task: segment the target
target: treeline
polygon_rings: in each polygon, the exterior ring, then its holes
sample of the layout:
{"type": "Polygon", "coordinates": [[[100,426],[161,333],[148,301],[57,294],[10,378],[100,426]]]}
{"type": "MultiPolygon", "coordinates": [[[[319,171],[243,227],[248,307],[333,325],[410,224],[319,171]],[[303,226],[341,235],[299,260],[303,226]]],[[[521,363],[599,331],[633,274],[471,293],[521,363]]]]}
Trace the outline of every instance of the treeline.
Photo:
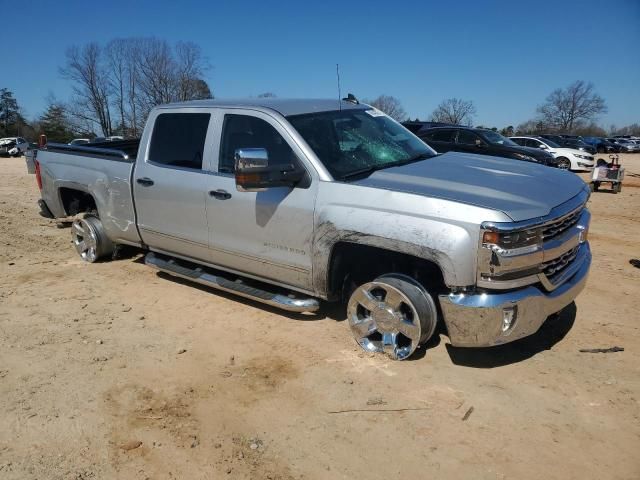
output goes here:
{"type": "Polygon", "coordinates": [[[62,100],[50,94],[45,112],[31,122],[26,121],[12,92],[5,88],[0,89],[0,136],[20,135],[34,140],[39,133],[45,133],[51,141],[66,142],[75,137],[87,137],[119,135],[133,137],[140,136],[149,112],[154,106],[171,102],[213,98],[213,94],[204,77],[209,65],[199,46],[189,42],[179,42],[171,46],[167,41],[155,38],[129,38],[113,40],[104,45],[92,42],[81,46],[72,46],[66,52],[64,65],[60,67],[60,74],[70,82],[72,90],[70,98],[62,100]]]}
{"type": "MultiPolygon", "coordinates": [[[[607,130],[596,123],[596,119],[607,111],[605,100],[596,93],[592,83],[578,80],[566,87],[553,90],[537,108],[534,118],[515,126],[511,125],[500,129],[494,126],[477,125],[478,128],[488,128],[508,136],[524,134],[561,133],[589,136],[630,135],[640,135],[640,124],[636,123],[619,128],[612,124],[607,130]]],[[[456,98],[450,98],[443,101],[425,118],[429,121],[468,126],[473,126],[477,111],[473,101],[456,98]]],[[[407,120],[407,115],[399,100],[393,96],[382,95],[369,103],[388,114],[399,121],[407,120]]],[[[417,117],[414,121],[420,121],[417,117]]]]}
{"type": "MultiPolygon", "coordinates": [[[[213,98],[213,92],[203,77],[210,66],[199,46],[188,42],[179,42],[174,45],[158,38],[129,38],[113,40],[104,45],[91,43],[67,49],[64,65],[60,69],[60,74],[70,82],[72,89],[71,97],[62,101],[50,95],[45,113],[30,123],[25,119],[12,92],[5,88],[0,88],[0,136],[23,136],[33,141],[41,133],[45,133],[52,142],[66,142],[75,137],[88,137],[118,135],[134,137],[140,136],[150,110],[157,105],[178,101],[213,98]]],[[[549,133],[554,132],[590,136],[625,135],[640,135],[640,127],[638,123],[619,128],[612,125],[607,130],[596,123],[598,117],[608,111],[603,98],[596,93],[593,84],[577,80],[567,87],[556,89],[537,107],[535,117],[516,126],[511,125],[503,128],[479,125],[500,132],[504,135],[549,133]]],[[[473,101],[455,98],[442,100],[427,118],[431,121],[472,126],[477,114],[473,101]]],[[[374,99],[364,100],[400,122],[409,119],[399,99],[390,95],[381,95],[374,99]]],[[[266,92],[257,97],[273,97],[274,93],[266,92]]]]}

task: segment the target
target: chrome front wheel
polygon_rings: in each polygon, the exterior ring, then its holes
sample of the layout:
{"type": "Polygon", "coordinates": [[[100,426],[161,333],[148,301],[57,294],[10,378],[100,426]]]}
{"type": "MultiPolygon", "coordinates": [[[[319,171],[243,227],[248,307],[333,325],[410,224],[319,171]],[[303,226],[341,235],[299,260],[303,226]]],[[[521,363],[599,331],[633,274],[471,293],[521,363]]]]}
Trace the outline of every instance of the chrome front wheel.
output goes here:
{"type": "Polygon", "coordinates": [[[411,278],[403,275],[390,274],[379,277],[373,281],[360,286],[354,291],[349,301],[347,309],[348,319],[352,334],[361,347],[367,351],[384,353],[394,360],[404,360],[413,354],[419,345],[427,341],[434,333],[437,321],[437,310],[433,299],[421,285],[411,278]]]}
{"type": "Polygon", "coordinates": [[[71,227],[72,239],[75,249],[83,260],[92,263],[113,251],[113,245],[104,232],[102,225],[99,219],[91,216],[86,217],[74,220],[71,227]]]}
{"type": "Polygon", "coordinates": [[[571,163],[569,159],[562,157],[559,160],[558,158],[558,162],[557,166],[559,169],[568,170],[571,168],[571,163]]]}

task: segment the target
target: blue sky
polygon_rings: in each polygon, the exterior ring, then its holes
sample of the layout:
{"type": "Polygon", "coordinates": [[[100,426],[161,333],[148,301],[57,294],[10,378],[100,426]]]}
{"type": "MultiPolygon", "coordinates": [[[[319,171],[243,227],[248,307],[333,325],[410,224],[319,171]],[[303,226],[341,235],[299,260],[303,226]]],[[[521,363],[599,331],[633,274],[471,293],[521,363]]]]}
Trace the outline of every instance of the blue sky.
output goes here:
{"type": "Polygon", "coordinates": [[[579,79],[594,82],[597,92],[605,98],[610,111],[599,120],[605,126],[640,122],[640,0],[503,2],[465,1],[409,2],[368,0],[361,2],[249,1],[121,1],[100,2],[0,0],[4,19],[8,11],[17,22],[3,22],[0,74],[0,86],[12,90],[29,119],[42,113],[49,92],[64,100],[70,95],[70,85],[58,74],[67,46],[94,41],[104,43],[117,37],[154,36],[173,42],[186,39],[200,44],[212,67],[205,76],[216,97],[248,97],[270,90],[280,97],[336,97],[335,63],[340,63],[343,94],[350,91],[360,98],[372,98],[383,93],[398,97],[411,117],[426,118],[442,99],[456,97],[474,101],[477,109],[476,124],[501,127],[522,122],[534,116],[536,106],[553,90],[579,79]]]}

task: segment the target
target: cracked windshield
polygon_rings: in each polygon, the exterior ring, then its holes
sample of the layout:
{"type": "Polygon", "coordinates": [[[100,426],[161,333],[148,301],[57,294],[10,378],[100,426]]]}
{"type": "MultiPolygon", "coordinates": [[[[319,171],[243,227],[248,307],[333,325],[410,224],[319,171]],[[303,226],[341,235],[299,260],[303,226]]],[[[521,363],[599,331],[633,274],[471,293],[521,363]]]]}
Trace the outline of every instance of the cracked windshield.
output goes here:
{"type": "Polygon", "coordinates": [[[346,109],[338,111],[291,116],[287,118],[298,131],[330,172],[337,179],[346,179],[353,176],[364,175],[381,169],[404,164],[435,156],[435,152],[424,143],[401,126],[378,110],[372,109],[346,109]]]}

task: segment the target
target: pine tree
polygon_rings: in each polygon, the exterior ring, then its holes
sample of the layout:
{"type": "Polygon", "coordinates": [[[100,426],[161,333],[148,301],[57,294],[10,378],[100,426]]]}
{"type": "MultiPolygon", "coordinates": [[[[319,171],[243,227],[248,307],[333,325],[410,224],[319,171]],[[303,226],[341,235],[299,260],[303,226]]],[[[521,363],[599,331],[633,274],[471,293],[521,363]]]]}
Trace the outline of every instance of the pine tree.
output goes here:
{"type": "Polygon", "coordinates": [[[47,136],[47,140],[51,142],[64,143],[69,142],[73,137],[73,133],[69,127],[64,108],[61,105],[51,104],[40,120],[40,127],[43,133],[47,136]]]}

